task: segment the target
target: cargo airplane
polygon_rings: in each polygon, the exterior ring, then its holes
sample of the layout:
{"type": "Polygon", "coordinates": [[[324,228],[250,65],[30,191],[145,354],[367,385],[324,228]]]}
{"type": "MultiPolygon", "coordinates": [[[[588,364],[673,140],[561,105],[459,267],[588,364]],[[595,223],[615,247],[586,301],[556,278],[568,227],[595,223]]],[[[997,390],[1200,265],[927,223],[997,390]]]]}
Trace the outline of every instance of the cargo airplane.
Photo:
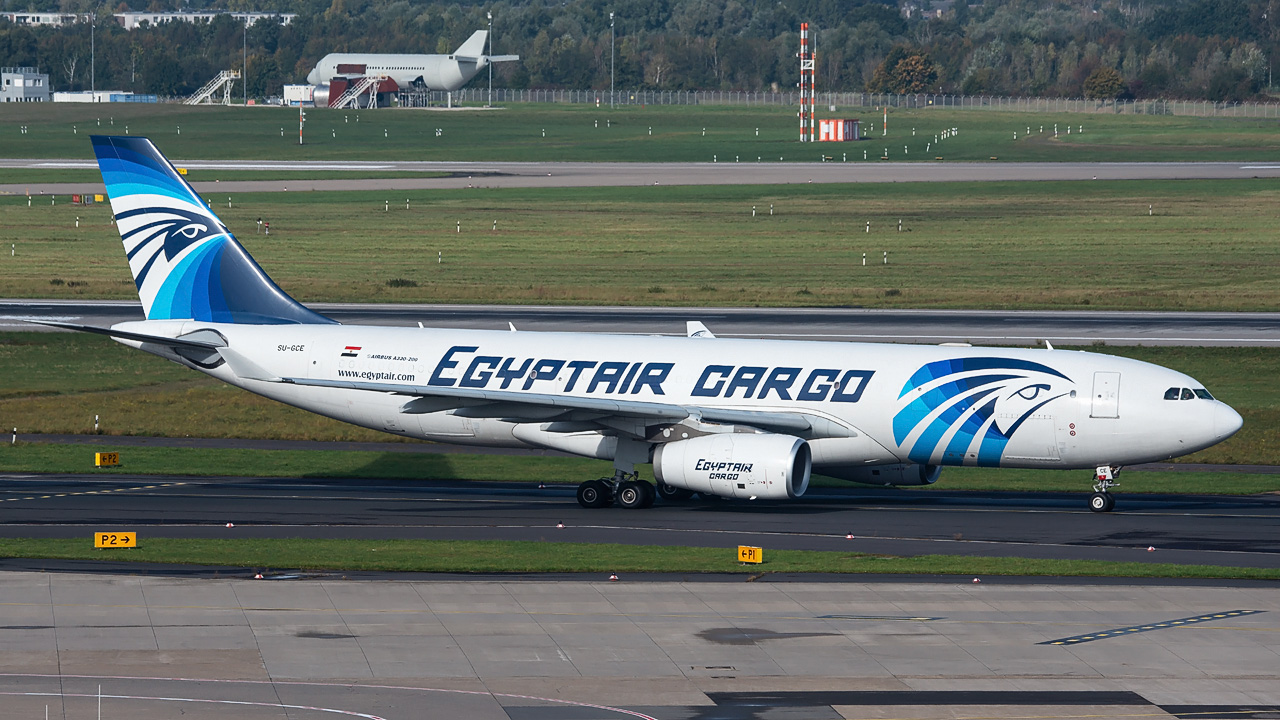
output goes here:
{"type": "Polygon", "coordinates": [[[317,106],[328,105],[330,93],[329,83],[334,77],[351,76],[385,76],[402,88],[422,87],[428,90],[455,92],[492,63],[520,60],[518,55],[489,56],[484,52],[488,31],[477,31],[451,54],[330,53],[322,58],[307,76],[308,83],[316,87],[314,96],[317,106]]]}
{"type": "Polygon", "coordinates": [[[552,450],[613,461],[614,475],[580,483],[576,497],[584,507],[641,507],[694,494],[739,498],[787,499],[803,496],[812,472],[860,483],[915,486],[936,482],[943,466],[1093,470],[1092,511],[1112,510],[1115,475],[1123,465],[1174,458],[1214,445],[1240,430],[1242,417],[1186,374],[1135,360],[1077,351],[718,338],[694,321],[685,337],[357,326],[339,324],[299,304],[274,283],[149,140],[137,137],[93,137],[93,146],[147,319],[102,328],[47,322],[43,324],[99,333],[262,396],[356,425],[409,437],[450,443],[552,450]],[[641,477],[636,467],[652,462],[655,484],[641,477]]]}

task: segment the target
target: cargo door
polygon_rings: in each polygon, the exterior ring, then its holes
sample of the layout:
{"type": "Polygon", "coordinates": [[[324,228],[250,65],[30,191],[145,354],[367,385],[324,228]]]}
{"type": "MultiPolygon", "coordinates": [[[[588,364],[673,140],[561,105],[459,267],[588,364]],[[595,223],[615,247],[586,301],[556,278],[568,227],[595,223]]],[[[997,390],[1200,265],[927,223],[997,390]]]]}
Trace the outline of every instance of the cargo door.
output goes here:
{"type": "Polygon", "coordinates": [[[1090,416],[1094,418],[1118,418],[1118,400],[1120,376],[1119,372],[1100,372],[1094,373],[1094,380],[1091,411],[1090,416]]]}

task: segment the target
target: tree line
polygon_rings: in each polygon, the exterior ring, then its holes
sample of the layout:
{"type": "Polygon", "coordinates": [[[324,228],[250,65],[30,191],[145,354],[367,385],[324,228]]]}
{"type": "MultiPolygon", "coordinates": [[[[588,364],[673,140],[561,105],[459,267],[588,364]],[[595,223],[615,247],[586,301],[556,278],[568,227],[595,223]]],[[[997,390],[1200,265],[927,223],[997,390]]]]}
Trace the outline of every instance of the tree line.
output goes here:
{"type": "Polygon", "coordinates": [[[1262,98],[1272,87],[1272,59],[1280,44],[1275,15],[1280,0],[759,0],[502,0],[490,5],[400,0],[127,0],[111,7],[98,0],[0,0],[3,11],[98,12],[92,38],[88,21],[59,27],[18,26],[0,19],[0,65],[39,65],[56,90],[88,90],[91,53],[96,87],[173,96],[193,92],[223,69],[240,69],[246,44],[248,92],[253,98],[279,95],[284,84],[304,82],[307,72],[328,52],[448,53],[493,16],[495,54],[520,54],[522,61],[495,66],[495,85],[514,88],[609,88],[612,65],[618,89],[670,89],[786,90],[796,86],[799,23],[808,21],[815,37],[818,91],[938,92],[974,95],[1175,98],[1229,101],[1262,98]],[[299,14],[288,26],[263,19],[246,31],[229,15],[205,24],[177,22],[125,31],[109,14],[130,9],[149,11],[217,9],[291,12],[299,14]]]}

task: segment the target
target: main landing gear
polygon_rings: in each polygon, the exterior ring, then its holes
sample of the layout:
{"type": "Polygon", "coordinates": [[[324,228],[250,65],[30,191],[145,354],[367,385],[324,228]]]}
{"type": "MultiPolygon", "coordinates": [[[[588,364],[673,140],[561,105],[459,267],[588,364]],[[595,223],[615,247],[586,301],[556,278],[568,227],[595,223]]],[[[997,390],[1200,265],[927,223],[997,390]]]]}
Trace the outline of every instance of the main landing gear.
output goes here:
{"type": "Polygon", "coordinates": [[[1095,480],[1094,491],[1089,500],[1089,506],[1091,511],[1099,513],[1113,511],[1115,504],[1115,499],[1108,489],[1119,485],[1114,481],[1121,468],[1117,466],[1099,466],[1095,471],[1095,480]]]}
{"type": "Polygon", "coordinates": [[[581,483],[576,494],[579,504],[585,508],[600,508],[615,504],[626,509],[651,507],[658,496],[654,486],[648,482],[640,479],[637,472],[628,473],[618,470],[612,478],[602,478],[581,483]]]}

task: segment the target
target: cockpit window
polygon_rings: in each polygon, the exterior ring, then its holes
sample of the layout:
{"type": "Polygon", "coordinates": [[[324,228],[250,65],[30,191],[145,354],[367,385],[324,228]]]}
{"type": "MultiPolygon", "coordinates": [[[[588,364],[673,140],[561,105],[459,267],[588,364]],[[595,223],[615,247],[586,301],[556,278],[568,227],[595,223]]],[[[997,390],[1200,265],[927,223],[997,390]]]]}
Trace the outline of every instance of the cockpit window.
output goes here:
{"type": "Polygon", "coordinates": [[[1180,388],[1174,387],[1167,390],[1164,395],[1164,400],[1178,400],[1180,395],[1180,388]]]}
{"type": "Polygon", "coordinates": [[[1190,400],[1195,399],[1196,395],[1190,388],[1181,388],[1181,400],[1190,400]]]}
{"type": "Polygon", "coordinates": [[[1201,399],[1212,400],[1214,399],[1212,395],[1206,389],[1202,388],[1195,388],[1194,391],[1195,395],[1201,399]]]}

